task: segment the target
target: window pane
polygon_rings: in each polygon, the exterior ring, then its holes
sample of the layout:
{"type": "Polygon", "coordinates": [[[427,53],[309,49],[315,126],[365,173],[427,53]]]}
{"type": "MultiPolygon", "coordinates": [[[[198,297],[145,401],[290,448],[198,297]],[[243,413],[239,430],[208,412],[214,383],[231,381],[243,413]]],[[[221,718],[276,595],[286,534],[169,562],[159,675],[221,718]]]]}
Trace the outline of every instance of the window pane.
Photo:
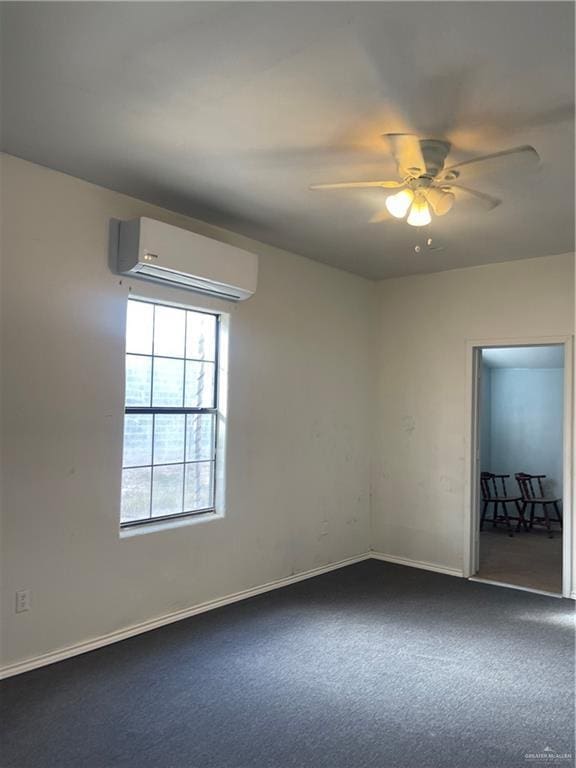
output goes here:
{"type": "Polygon", "coordinates": [[[125,402],[127,410],[151,409],[153,413],[125,413],[122,482],[121,523],[136,522],[214,508],[215,455],[217,416],[213,413],[167,413],[162,410],[186,408],[195,409],[216,408],[215,393],[218,318],[212,314],[163,305],[152,302],[129,299],[127,303],[126,347],[126,393],[125,402]]]}
{"type": "Polygon", "coordinates": [[[154,467],[153,472],[152,509],[152,516],[154,517],[178,514],[182,512],[183,476],[184,464],[161,467],[154,467]]]}
{"type": "Polygon", "coordinates": [[[126,406],[150,406],[151,382],[151,374],[152,362],[151,358],[128,354],[126,357],[126,406]]]}
{"type": "Polygon", "coordinates": [[[152,354],[153,313],[154,309],[153,305],[148,303],[132,300],[128,300],[127,307],[126,351],[128,353],[152,354]]]}
{"type": "Polygon", "coordinates": [[[187,419],[186,448],[186,461],[212,460],[214,457],[214,435],[215,415],[211,414],[188,414],[187,419]]]}
{"type": "Polygon", "coordinates": [[[180,309],[164,306],[156,305],[155,311],[154,330],[154,354],[182,358],[184,357],[186,311],[180,309]]]}
{"type": "Polygon", "coordinates": [[[152,415],[126,414],[124,421],[124,440],[123,467],[139,466],[151,464],[152,456],[152,415]]]}
{"type": "Polygon", "coordinates": [[[183,414],[174,415],[170,414],[156,414],[155,418],[154,433],[154,463],[159,464],[184,461],[184,445],[185,423],[186,416],[183,414]]]}
{"type": "Polygon", "coordinates": [[[184,369],[184,361],[154,357],[154,364],[153,399],[152,406],[167,406],[182,407],[183,403],[184,369]]]}
{"type": "Polygon", "coordinates": [[[212,315],[188,311],[187,316],[186,349],[186,357],[189,358],[215,361],[216,320],[216,316],[212,315]]]}
{"type": "Polygon", "coordinates": [[[209,508],[213,508],[213,462],[202,462],[198,463],[186,464],[184,507],[185,511],[192,511],[209,508]]]}
{"type": "Polygon", "coordinates": [[[124,523],[142,519],[146,519],[150,517],[150,498],[151,476],[151,468],[140,468],[136,469],[123,469],[122,478],[121,521],[124,523]]]}
{"type": "Polygon", "coordinates": [[[214,374],[215,364],[186,361],[186,380],[185,407],[193,407],[210,408],[215,407],[214,396],[214,374]]]}

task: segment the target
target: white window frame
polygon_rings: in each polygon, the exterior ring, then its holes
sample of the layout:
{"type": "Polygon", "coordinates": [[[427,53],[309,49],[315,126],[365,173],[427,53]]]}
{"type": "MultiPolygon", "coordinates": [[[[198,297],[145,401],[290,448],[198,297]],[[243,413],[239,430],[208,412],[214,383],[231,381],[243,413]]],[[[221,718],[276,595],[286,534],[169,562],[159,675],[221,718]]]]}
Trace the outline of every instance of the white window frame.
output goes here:
{"type": "MultiPolygon", "coordinates": [[[[214,429],[212,485],[212,505],[208,508],[146,518],[136,520],[124,521],[120,518],[120,532],[122,536],[204,520],[217,518],[224,516],[224,488],[225,420],[227,360],[228,316],[217,309],[182,304],[162,298],[128,294],[127,301],[135,301],[209,315],[215,317],[216,327],[214,365],[214,399],[212,408],[189,407],[127,406],[124,401],[124,415],[131,413],[167,414],[172,413],[199,414],[209,413],[214,415],[214,429]]],[[[129,353],[124,349],[124,366],[129,353]]],[[[162,355],[155,356],[153,349],[150,357],[166,357],[162,355]]],[[[160,465],[154,465],[152,456],[152,468],[160,465]]],[[[124,423],[122,433],[124,437],[124,423]]],[[[122,472],[124,468],[122,460],[122,472]]]]}

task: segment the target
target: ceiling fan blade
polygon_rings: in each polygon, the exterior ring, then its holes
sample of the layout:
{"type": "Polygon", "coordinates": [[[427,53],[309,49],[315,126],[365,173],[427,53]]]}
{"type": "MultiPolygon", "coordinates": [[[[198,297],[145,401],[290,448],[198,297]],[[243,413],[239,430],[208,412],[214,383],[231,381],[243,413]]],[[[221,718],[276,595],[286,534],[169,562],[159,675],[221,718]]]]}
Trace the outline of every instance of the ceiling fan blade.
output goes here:
{"type": "Polygon", "coordinates": [[[374,214],[370,219],[369,223],[373,224],[380,223],[387,221],[393,218],[386,208],[374,214]]]}
{"type": "Polygon", "coordinates": [[[396,189],[405,185],[399,181],[368,181],[366,182],[346,182],[322,184],[316,184],[309,187],[310,190],[334,189],[350,189],[373,188],[392,188],[396,189]]]}
{"type": "Polygon", "coordinates": [[[502,162],[513,160],[518,164],[523,166],[538,165],[540,158],[536,150],[531,145],[524,145],[518,147],[474,158],[451,166],[445,169],[438,180],[452,180],[460,177],[461,173],[478,170],[489,172],[501,167],[502,162]]]}
{"type": "Polygon", "coordinates": [[[408,176],[417,177],[426,172],[426,166],[421,148],[420,141],[416,135],[412,134],[399,134],[385,134],[382,136],[389,141],[392,153],[397,163],[400,175],[404,178],[408,176]]]}
{"type": "Polygon", "coordinates": [[[502,203],[502,200],[487,194],[459,184],[451,184],[448,186],[444,186],[441,188],[450,191],[455,190],[459,190],[476,198],[486,205],[487,210],[491,210],[498,206],[502,203]]]}

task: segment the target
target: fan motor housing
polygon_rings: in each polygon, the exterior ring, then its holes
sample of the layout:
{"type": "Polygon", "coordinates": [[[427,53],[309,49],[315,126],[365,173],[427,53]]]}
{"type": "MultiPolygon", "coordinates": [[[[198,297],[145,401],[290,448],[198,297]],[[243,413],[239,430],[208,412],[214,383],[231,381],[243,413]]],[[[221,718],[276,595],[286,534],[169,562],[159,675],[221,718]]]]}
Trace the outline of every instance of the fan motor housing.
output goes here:
{"type": "Polygon", "coordinates": [[[443,169],[446,158],[450,151],[451,146],[450,142],[440,140],[428,139],[422,139],[420,144],[426,167],[426,173],[421,175],[425,177],[435,178],[443,169]]]}

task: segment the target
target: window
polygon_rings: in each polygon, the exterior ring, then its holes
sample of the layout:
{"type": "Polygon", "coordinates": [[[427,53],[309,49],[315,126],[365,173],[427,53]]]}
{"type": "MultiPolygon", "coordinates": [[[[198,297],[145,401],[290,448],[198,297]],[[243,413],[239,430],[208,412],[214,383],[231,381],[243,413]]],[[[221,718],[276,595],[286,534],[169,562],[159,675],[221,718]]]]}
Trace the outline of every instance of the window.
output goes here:
{"type": "Polygon", "coordinates": [[[126,383],[121,511],[121,526],[129,526],[180,516],[214,512],[217,409],[218,373],[218,315],[129,298],[127,312],[126,351],[126,383]]]}

